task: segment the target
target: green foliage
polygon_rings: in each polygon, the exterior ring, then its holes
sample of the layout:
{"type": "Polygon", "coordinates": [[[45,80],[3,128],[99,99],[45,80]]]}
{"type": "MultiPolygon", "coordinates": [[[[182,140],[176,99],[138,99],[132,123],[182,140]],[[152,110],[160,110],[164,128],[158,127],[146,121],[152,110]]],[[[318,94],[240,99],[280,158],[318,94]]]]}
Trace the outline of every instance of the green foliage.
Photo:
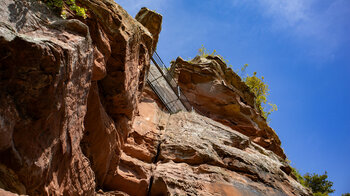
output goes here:
{"type": "Polygon", "coordinates": [[[210,55],[210,53],[202,44],[201,48],[198,49],[198,55],[202,57],[206,57],[210,55]]]}
{"type": "Polygon", "coordinates": [[[70,9],[74,11],[75,11],[75,13],[79,16],[83,17],[85,20],[87,16],[86,15],[86,9],[81,7],[77,5],[76,4],[75,0],[66,0],[67,4],[68,4],[70,9]]]}
{"type": "MultiPolygon", "coordinates": [[[[328,176],[326,171],[325,174],[321,175],[315,174],[311,174],[311,175],[308,173],[303,176],[298,172],[298,170],[292,167],[292,174],[296,177],[298,182],[305,187],[309,188],[312,190],[313,194],[313,196],[328,196],[329,193],[332,193],[336,190],[332,189],[333,184],[334,183],[328,180],[327,181],[328,176]]],[[[343,194],[342,196],[350,196],[350,195],[348,192],[347,194],[343,194]]]]}
{"type": "Polygon", "coordinates": [[[317,193],[313,193],[313,196],[328,196],[328,193],[327,193],[315,192],[317,193]]]}
{"type": "Polygon", "coordinates": [[[303,177],[299,172],[298,170],[292,167],[291,166],[292,170],[292,174],[296,177],[298,182],[304,186],[305,186],[305,182],[303,177]]]}
{"type": "Polygon", "coordinates": [[[221,55],[216,52],[215,48],[211,54],[202,44],[201,48],[199,48],[198,53],[198,55],[202,57],[206,57],[210,55],[211,56],[218,56],[227,66],[232,68],[232,65],[228,64],[230,62],[221,55]]]}
{"type": "Polygon", "coordinates": [[[248,66],[248,64],[244,64],[241,68],[241,69],[236,71],[236,73],[239,73],[240,71],[240,77],[243,78],[244,78],[245,72],[246,74],[246,69],[248,66]]]}
{"type": "MultiPolygon", "coordinates": [[[[240,76],[254,94],[256,96],[255,101],[260,110],[263,117],[268,121],[268,117],[273,111],[277,111],[277,106],[278,105],[267,102],[267,97],[269,92],[268,85],[264,81],[264,77],[259,78],[258,79],[256,71],[255,73],[254,71],[253,76],[246,75],[248,76],[244,77],[248,64],[244,64],[241,68],[236,70],[237,75],[240,71],[240,76]]],[[[233,70],[233,68],[231,64],[229,64],[229,61],[222,56],[218,54],[216,50],[215,49],[210,53],[209,49],[208,51],[203,45],[199,49],[197,54],[201,57],[206,57],[210,55],[214,56],[215,55],[219,57],[225,64],[233,70]]]]}
{"type": "MultiPolygon", "coordinates": [[[[247,85],[254,94],[255,96],[255,101],[259,108],[263,117],[266,119],[268,119],[268,117],[273,111],[277,111],[277,104],[267,103],[267,97],[269,95],[269,91],[268,86],[264,81],[264,77],[262,76],[261,78],[257,77],[257,73],[255,71],[252,76],[247,75],[247,77],[243,79],[247,85]],[[270,108],[267,112],[266,109],[266,104],[267,104],[271,107],[270,108]]],[[[245,70],[246,66],[241,69],[245,70]]]]}
{"type": "Polygon", "coordinates": [[[321,175],[315,174],[311,174],[311,175],[308,173],[304,175],[305,186],[311,188],[314,194],[314,196],[327,196],[329,192],[330,193],[332,193],[336,190],[332,189],[333,183],[332,181],[326,180],[328,177],[327,172],[324,173],[326,174],[321,175]]]}
{"type": "Polygon", "coordinates": [[[256,96],[256,102],[259,106],[260,105],[267,102],[267,98],[266,97],[268,92],[268,88],[267,84],[264,83],[264,78],[262,75],[261,79],[256,76],[257,74],[257,72],[255,72],[254,71],[253,76],[247,76],[245,79],[245,81],[248,86],[251,90],[256,96]]]}
{"type": "Polygon", "coordinates": [[[86,13],[86,9],[81,7],[77,5],[75,0],[42,0],[43,2],[47,4],[49,8],[53,9],[55,11],[59,12],[62,18],[66,19],[67,15],[67,13],[64,7],[65,4],[71,11],[75,12],[75,14],[84,18],[85,20],[87,16],[86,13]]]}
{"type": "Polygon", "coordinates": [[[57,11],[57,10],[60,11],[61,11],[61,10],[63,6],[63,0],[41,0],[45,3],[46,3],[48,7],[57,11]]]}
{"type": "Polygon", "coordinates": [[[350,196],[350,193],[345,193],[343,194],[341,195],[343,196],[350,196]]]}

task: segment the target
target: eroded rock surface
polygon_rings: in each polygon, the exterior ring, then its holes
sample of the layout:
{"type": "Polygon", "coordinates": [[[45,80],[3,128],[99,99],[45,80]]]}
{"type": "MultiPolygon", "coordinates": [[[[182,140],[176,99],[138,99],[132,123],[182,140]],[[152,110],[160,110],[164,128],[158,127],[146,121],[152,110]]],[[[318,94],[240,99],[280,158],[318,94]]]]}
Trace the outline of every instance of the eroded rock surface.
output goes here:
{"type": "Polygon", "coordinates": [[[290,168],[283,158],[253,142],[249,137],[223,124],[193,112],[181,112],[170,115],[161,111],[148,92],[144,97],[139,105],[139,113],[134,122],[133,129],[128,138],[123,149],[125,155],[121,156],[120,171],[120,185],[117,189],[131,195],[148,195],[144,191],[147,182],[149,195],[279,195],[311,195],[310,191],[298,183],[290,174],[290,168]]]}
{"type": "MultiPolygon", "coordinates": [[[[10,146],[1,149],[1,161],[5,166],[14,171],[26,189],[25,193],[31,195],[38,195],[50,192],[54,194],[93,193],[95,185],[93,172],[86,157],[81,153],[80,142],[84,132],[83,123],[86,112],[86,102],[90,85],[93,56],[92,44],[87,25],[75,19],[64,21],[52,15],[47,7],[36,1],[13,1],[9,0],[0,2],[0,45],[1,49],[0,74],[0,93],[2,97],[1,119],[5,119],[5,129],[1,128],[13,137],[8,137],[10,146]]],[[[7,181],[8,178],[0,177],[0,181],[7,181]]]]}
{"type": "Polygon", "coordinates": [[[138,21],[149,30],[153,37],[153,46],[152,48],[155,52],[158,41],[159,35],[161,31],[162,17],[160,14],[145,7],[143,7],[137,14],[134,18],[138,21]]]}
{"type": "Polygon", "coordinates": [[[209,56],[205,57],[197,57],[190,61],[185,61],[180,57],[172,64],[171,71],[177,80],[179,85],[195,109],[202,114],[210,118],[229,126],[233,129],[238,131],[250,137],[251,140],[265,148],[271,150],[282,158],[286,157],[281,146],[281,142],[273,129],[269,127],[266,121],[260,114],[258,108],[255,104],[254,100],[254,96],[249,89],[236,73],[231,70],[218,56],[209,56]]]}
{"type": "Polygon", "coordinates": [[[160,140],[161,142],[159,158],[153,173],[154,179],[151,191],[152,195],[233,195],[310,195],[310,192],[303,187],[281,169],[288,166],[281,158],[271,151],[265,149],[251,141],[248,137],[222,124],[195,113],[181,112],[170,116],[165,130],[161,132],[160,140]]]}
{"type": "Polygon", "coordinates": [[[2,0],[0,4],[0,195],[15,195],[19,194],[38,195],[194,195],[310,195],[310,192],[289,176],[290,168],[284,160],[285,156],[281,149],[278,137],[260,116],[254,104],[254,97],[232,71],[226,69],[222,61],[216,57],[195,60],[191,63],[178,59],[173,70],[181,86],[192,103],[201,114],[182,112],[170,115],[150,88],[145,85],[151,56],[156,46],[161,26],[161,15],[144,8],[134,19],[112,0],[80,0],[79,4],[87,9],[87,20],[69,13],[64,21],[38,0],[2,0]]]}
{"type": "Polygon", "coordinates": [[[131,128],[139,99],[142,91],[153,45],[153,38],[150,32],[112,0],[86,0],[79,1],[88,11],[86,20],[70,14],[67,20],[62,19],[50,10],[42,2],[34,0],[5,0],[0,2],[0,133],[1,140],[0,149],[1,160],[0,188],[21,194],[38,195],[94,195],[97,188],[107,189],[114,184],[123,145],[131,128]]]}
{"type": "Polygon", "coordinates": [[[155,102],[151,100],[143,99],[144,101],[139,104],[139,115],[135,119],[132,131],[131,131],[123,148],[123,152],[118,168],[118,183],[115,183],[114,189],[120,190],[130,195],[147,195],[148,189],[150,185],[153,168],[157,158],[157,154],[159,146],[159,133],[169,115],[159,110],[155,102]]]}

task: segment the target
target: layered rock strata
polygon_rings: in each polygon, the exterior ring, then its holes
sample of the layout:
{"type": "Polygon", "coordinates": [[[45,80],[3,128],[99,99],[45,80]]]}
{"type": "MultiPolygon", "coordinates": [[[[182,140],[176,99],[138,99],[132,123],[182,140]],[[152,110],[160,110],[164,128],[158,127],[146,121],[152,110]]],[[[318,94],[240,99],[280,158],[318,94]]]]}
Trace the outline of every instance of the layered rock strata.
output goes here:
{"type": "Polygon", "coordinates": [[[233,70],[227,66],[219,56],[210,56],[204,57],[198,56],[190,61],[185,61],[180,57],[173,61],[170,70],[174,77],[177,81],[182,90],[193,106],[198,112],[208,117],[224,124],[248,136],[251,140],[265,148],[272,151],[282,158],[286,158],[282,148],[280,147],[281,143],[277,135],[273,129],[269,127],[265,119],[261,115],[259,110],[255,103],[255,99],[254,94],[250,92],[249,88],[233,70]]]}
{"type": "Polygon", "coordinates": [[[125,181],[121,189],[129,195],[146,195],[143,191],[146,187],[142,184],[148,181],[148,190],[147,195],[311,195],[310,191],[298,183],[290,174],[290,167],[281,157],[255,143],[247,136],[225,125],[194,112],[181,112],[170,115],[160,110],[155,101],[145,97],[139,105],[140,113],[135,119],[132,131],[128,138],[123,150],[125,154],[121,159],[123,160],[124,175],[120,178],[125,181]]]}
{"type": "Polygon", "coordinates": [[[289,176],[290,168],[285,161],[278,137],[260,116],[254,104],[254,98],[234,73],[226,69],[221,61],[215,57],[194,60],[190,63],[178,59],[173,67],[173,72],[192,103],[202,115],[192,112],[182,112],[170,115],[145,82],[151,56],[155,48],[161,27],[161,16],[145,8],[134,19],[112,0],[77,0],[80,6],[87,8],[87,19],[80,18],[68,11],[66,21],[61,18],[44,4],[35,0],[2,0],[0,4],[0,195],[26,194],[31,195],[236,195],[310,195],[311,193],[289,176]],[[227,114],[221,113],[224,108],[227,114]]]}
{"type": "Polygon", "coordinates": [[[137,108],[138,101],[145,83],[145,78],[154,44],[152,34],[112,0],[80,0],[79,4],[87,9],[87,19],[76,17],[72,13],[68,13],[68,19],[64,20],[47,8],[45,4],[35,0],[5,0],[0,2],[0,143],[1,164],[0,181],[1,188],[15,193],[33,195],[93,195],[97,189],[113,189],[116,183],[122,147],[130,130],[137,108]]]}
{"type": "Polygon", "coordinates": [[[199,115],[194,112],[191,113],[181,112],[174,115],[171,115],[164,130],[160,135],[161,146],[157,164],[153,172],[154,180],[151,190],[152,195],[237,195],[309,195],[310,193],[285,172],[283,168],[288,167],[281,158],[271,151],[265,149],[251,141],[248,137],[228,127],[203,116],[199,115]]]}

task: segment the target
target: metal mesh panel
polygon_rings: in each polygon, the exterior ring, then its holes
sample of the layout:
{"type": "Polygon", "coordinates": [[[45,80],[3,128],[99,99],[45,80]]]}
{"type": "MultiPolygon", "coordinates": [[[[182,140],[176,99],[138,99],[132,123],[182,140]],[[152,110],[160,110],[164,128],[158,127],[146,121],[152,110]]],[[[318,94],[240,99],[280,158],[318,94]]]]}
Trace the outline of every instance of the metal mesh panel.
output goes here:
{"type": "Polygon", "coordinates": [[[178,85],[168,71],[165,65],[156,52],[155,52],[152,58],[151,64],[149,72],[147,79],[148,84],[150,85],[152,89],[163,103],[167,109],[171,113],[175,113],[182,110],[190,111],[193,109],[190,103],[186,97],[183,93],[178,85]]]}

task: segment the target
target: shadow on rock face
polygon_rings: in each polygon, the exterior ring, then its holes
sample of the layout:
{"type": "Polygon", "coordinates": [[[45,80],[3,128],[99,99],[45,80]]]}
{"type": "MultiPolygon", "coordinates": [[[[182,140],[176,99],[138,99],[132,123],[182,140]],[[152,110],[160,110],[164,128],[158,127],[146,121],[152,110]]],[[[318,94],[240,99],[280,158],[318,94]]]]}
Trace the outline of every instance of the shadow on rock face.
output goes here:
{"type": "Polygon", "coordinates": [[[24,4],[17,2],[19,1],[15,1],[14,3],[9,5],[8,8],[9,13],[10,11],[10,19],[9,17],[10,22],[16,23],[16,27],[17,31],[23,27],[26,22],[26,16],[28,12],[28,8],[23,5],[24,4]]]}

